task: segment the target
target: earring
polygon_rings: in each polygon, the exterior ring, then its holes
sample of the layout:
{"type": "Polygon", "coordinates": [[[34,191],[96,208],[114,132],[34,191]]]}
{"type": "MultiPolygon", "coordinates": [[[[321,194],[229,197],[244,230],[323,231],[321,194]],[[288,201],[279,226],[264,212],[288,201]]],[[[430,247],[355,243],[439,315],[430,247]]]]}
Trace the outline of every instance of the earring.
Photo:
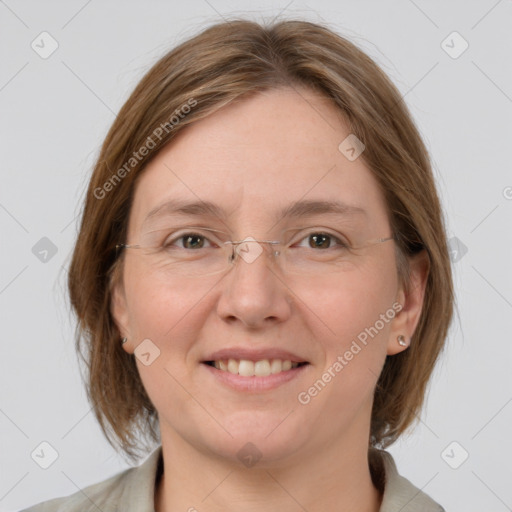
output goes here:
{"type": "Polygon", "coordinates": [[[125,337],[121,339],[121,343],[123,344],[127,342],[127,337],[125,337]]]}
{"type": "Polygon", "coordinates": [[[407,347],[408,345],[408,343],[406,341],[404,336],[403,335],[399,335],[397,338],[397,341],[399,345],[403,347],[407,347]]]}

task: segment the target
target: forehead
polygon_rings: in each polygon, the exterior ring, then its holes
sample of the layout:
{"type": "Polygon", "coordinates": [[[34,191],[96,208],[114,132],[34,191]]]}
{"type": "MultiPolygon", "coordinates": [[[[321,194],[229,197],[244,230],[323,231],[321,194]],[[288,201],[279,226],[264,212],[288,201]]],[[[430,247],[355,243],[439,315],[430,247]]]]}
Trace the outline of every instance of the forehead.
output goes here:
{"type": "Polygon", "coordinates": [[[318,200],[337,201],[364,209],[371,220],[385,217],[385,202],[376,181],[361,157],[350,162],[338,147],[350,134],[350,129],[340,112],[329,100],[307,89],[280,89],[257,94],[231,104],[183,129],[149,164],[138,181],[132,208],[130,225],[135,228],[140,227],[148,216],[169,200],[176,199],[182,202],[210,202],[220,206],[228,215],[236,213],[235,217],[248,216],[254,221],[270,219],[300,200],[318,200]]]}

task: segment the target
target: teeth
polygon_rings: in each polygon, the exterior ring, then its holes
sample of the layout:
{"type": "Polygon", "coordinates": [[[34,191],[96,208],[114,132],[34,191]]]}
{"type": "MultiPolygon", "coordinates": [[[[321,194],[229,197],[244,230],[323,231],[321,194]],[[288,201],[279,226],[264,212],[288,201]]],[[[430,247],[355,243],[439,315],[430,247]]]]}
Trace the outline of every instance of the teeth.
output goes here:
{"type": "Polygon", "coordinates": [[[227,366],[227,370],[231,373],[236,374],[238,374],[239,365],[238,362],[232,359],[229,359],[227,366]]]}
{"type": "Polygon", "coordinates": [[[262,360],[254,363],[254,375],[259,376],[267,376],[271,374],[271,369],[270,364],[268,360],[262,360]]]}
{"type": "Polygon", "coordinates": [[[271,368],[271,374],[278,373],[282,370],[282,361],[277,359],[273,360],[272,359],[271,368]]]}
{"type": "Polygon", "coordinates": [[[214,367],[220,370],[247,377],[257,376],[260,377],[278,373],[298,367],[299,363],[293,363],[289,360],[284,360],[275,359],[271,360],[265,359],[254,362],[249,360],[240,360],[231,359],[227,360],[214,361],[214,367]]]}
{"type": "Polygon", "coordinates": [[[238,374],[242,376],[249,377],[255,375],[255,366],[253,362],[251,361],[245,360],[241,360],[238,366],[238,374]]]}

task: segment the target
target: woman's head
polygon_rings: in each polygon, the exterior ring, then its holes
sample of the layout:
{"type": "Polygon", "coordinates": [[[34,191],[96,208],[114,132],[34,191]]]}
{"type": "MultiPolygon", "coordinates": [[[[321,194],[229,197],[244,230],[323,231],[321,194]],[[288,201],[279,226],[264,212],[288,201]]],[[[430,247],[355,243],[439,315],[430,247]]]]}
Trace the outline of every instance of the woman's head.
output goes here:
{"type": "Polygon", "coordinates": [[[247,440],[258,446],[269,460],[297,454],[347,434],[366,437],[372,445],[389,445],[409,426],[422,403],[427,383],[446,336],[452,309],[451,275],[442,216],[425,147],[396,89],[370,58],[345,39],[318,25],[297,21],[281,22],[266,28],[246,20],[217,24],[166,55],[147,73],[120,112],[105,141],[88,190],[81,228],[70,271],[70,296],[78,318],[89,371],[89,393],[102,427],[127,453],[136,453],[137,430],[154,436],[158,414],[162,433],[179,436],[209,453],[234,455],[247,440]],[[296,246],[272,261],[267,243],[246,244],[252,258],[239,257],[233,268],[210,275],[190,274],[190,261],[177,272],[163,252],[128,249],[115,252],[116,244],[161,247],[176,226],[201,226],[225,232],[228,240],[282,240],[290,233],[309,235],[312,230],[296,232],[291,228],[330,228],[360,249],[345,253],[339,265],[311,264],[312,257],[292,259],[296,246]],[[305,364],[296,377],[272,390],[249,394],[227,388],[204,362],[226,356],[218,351],[233,349],[288,351],[305,364]],[[329,214],[311,201],[343,203],[361,208],[329,214]],[[197,204],[184,207],[179,215],[170,211],[177,201],[197,204]],[[412,340],[408,349],[396,343],[399,334],[412,340]],[[208,202],[223,211],[206,210],[208,202]],[[394,237],[383,243],[368,242],[394,237]]]}

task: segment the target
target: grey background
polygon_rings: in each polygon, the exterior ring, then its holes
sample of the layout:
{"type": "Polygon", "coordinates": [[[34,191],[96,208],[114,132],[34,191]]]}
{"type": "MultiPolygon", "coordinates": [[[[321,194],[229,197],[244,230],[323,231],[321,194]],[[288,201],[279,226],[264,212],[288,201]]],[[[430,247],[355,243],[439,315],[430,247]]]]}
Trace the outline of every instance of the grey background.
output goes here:
{"type": "MultiPolygon", "coordinates": [[[[101,142],[116,113],[144,72],[168,49],[224,16],[239,15],[259,20],[276,16],[324,21],[364,49],[382,66],[403,93],[432,155],[439,189],[445,207],[449,237],[454,237],[454,267],[459,316],[453,324],[447,348],[437,368],[426,406],[415,430],[391,448],[401,473],[451,511],[503,511],[512,509],[510,474],[512,402],[511,370],[512,256],[512,176],[509,153],[512,136],[512,4],[511,0],[453,1],[316,1],[313,8],[298,0],[290,2],[198,0],[184,2],[88,1],[47,2],[0,0],[0,139],[2,148],[0,198],[1,253],[0,270],[1,345],[0,374],[0,511],[14,511],[42,500],[73,493],[128,466],[107,444],[93,418],[82,387],[73,342],[73,323],[66,300],[65,281],[81,199],[101,142]],[[49,32],[60,46],[48,59],[41,58],[30,46],[43,30],[49,32]],[[57,460],[45,471],[30,456],[44,440],[59,453],[57,460]],[[458,58],[450,57],[440,44],[455,30],[470,44],[458,58]],[[461,462],[467,450],[469,458],[456,469],[461,462]]],[[[447,41],[452,53],[463,47],[453,35],[447,41]]]]}

